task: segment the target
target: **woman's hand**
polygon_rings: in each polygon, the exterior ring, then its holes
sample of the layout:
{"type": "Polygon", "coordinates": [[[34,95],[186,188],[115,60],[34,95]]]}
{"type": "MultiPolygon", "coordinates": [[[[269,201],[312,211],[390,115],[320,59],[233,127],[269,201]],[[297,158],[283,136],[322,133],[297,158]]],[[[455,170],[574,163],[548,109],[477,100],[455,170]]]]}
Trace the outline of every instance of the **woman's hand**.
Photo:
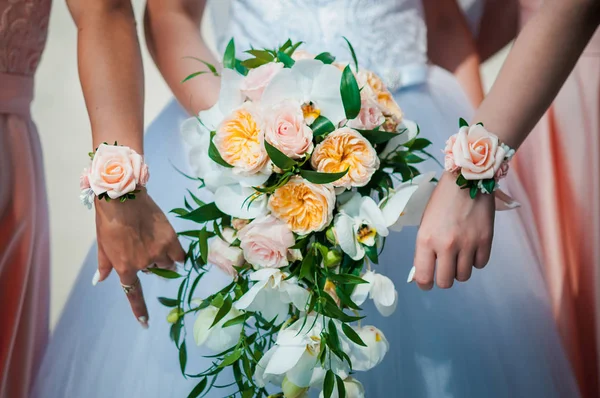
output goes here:
{"type": "Polygon", "coordinates": [[[96,199],[96,223],[98,246],[98,259],[99,281],[106,279],[114,267],[118,274],[122,285],[136,286],[127,295],[134,315],[144,327],[148,327],[148,314],[137,272],[153,266],[169,269],[175,269],[175,262],[183,262],[185,258],[185,253],[180,244],[173,228],[162,211],[144,190],[137,195],[135,200],[129,200],[122,203],[117,200],[109,202],[96,199]]]}
{"type": "Polygon", "coordinates": [[[474,200],[470,198],[468,190],[461,190],[455,183],[455,176],[445,172],[434,191],[425,211],[420,228],[418,233],[414,264],[416,269],[414,277],[419,287],[424,290],[429,290],[433,287],[435,266],[437,259],[437,270],[435,274],[435,281],[439,288],[450,288],[453,284],[454,279],[463,282],[470,278],[473,265],[477,268],[483,268],[489,260],[493,235],[495,210],[494,195],[478,195],[474,200]]]}

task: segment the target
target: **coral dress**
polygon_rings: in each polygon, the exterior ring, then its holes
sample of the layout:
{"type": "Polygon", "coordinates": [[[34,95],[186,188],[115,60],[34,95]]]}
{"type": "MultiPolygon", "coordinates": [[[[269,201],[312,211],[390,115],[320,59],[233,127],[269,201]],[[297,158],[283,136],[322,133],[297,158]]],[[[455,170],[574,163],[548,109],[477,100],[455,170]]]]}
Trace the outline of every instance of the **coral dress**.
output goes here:
{"type": "Polygon", "coordinates": [[[49,250],[48,217],[41,148],[37,132],[30,115],[30,106],[33,96],[33,76],[45,43],[51,0],[0,0],[0,321],[0,398],[24,398],[28,396],[45,348],[49,331],[48,317],[49,311],[49,250]]]}
{"type": "MultiPolygon", "coordinates": [[[[536,230],[529,235],[538,242],[540,259],[545,268],[545,276],[554,313],[561,335],[584,397],[600,397],[598,360],[600,295],[600,30],[598,30],[550,108],[519,150],[514,160],[514,169],[521,181],[530,202],[536,230]]],[[[528,21],[540,4],[541,0],[521,0],[522,22],[528,21]]]]}

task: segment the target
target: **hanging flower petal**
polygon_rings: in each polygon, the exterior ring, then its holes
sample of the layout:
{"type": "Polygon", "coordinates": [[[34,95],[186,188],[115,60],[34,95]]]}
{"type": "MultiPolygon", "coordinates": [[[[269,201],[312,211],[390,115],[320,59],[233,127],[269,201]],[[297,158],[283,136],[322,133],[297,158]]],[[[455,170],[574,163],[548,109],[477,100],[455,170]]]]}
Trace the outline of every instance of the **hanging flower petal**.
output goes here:
{"type": "Polygon", "coordinates": [[[262,195],[252,202],[249,198],[257,192],[251,188],[245,188],[239,185],[230,185],[219,187],[215,193],[214,201],[219,210],[235,218],[248,219],[253,219],[258,217],[267,213],[267,199],[266,195],[262,195]]]}

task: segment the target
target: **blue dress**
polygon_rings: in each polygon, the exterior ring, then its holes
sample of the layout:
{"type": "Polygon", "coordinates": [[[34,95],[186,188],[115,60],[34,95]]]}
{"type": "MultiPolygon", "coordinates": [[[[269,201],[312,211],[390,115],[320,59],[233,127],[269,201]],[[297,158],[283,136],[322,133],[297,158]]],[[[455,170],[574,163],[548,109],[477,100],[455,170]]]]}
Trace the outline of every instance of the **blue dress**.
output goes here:
{"type": "MultiPolygon", "coordinates": [[[[364,385],[367,397],[456,398],[503,397],[578,397],[578,391],[553,321],[540,267],[526,243],[524,230],[516,214],[505,212],[497,214],[494,244],[490,263],[484,270],[476,271],[468,283],[458,283],[450,290],[420,291],[416,285],[404,283],[413,263],[416,229],[406,229],[389,237],[377,271],[394,280],[399,297],[398,309],[391,317],[382,318],[371,304],[366,304],[367,322],[381,329],[390,343],[390,350],[382,363],[372,371],[355,375],[364,385]]],[[[305,50],[314,53],[329,51],[341,59],[350,59],[342,35],[353,43],[361,65],[378,73],[389,85],[406,116],[420,124],[422,135],[432,141],[436,152],[456,130],[459,117],[470,118],[472,110],[464,94],[451,74],[439,68],[426,65],[426,33],[419,0],[289,0],[278,2],[267,0],[230,0],[217,37],[220,49],[233,36],[239,49],[254,47],[272,47],[289,37],[306,43],[305,50]]],[[[94,288],[90,282],[97,266],[96,246],[92,246],[53,337],[36,383],[34,396],[40,398],[103,397],[186,397],[198,380],[185,380],[180,373],[177,351],[168,337],[167,309],[158,303],[156,296],[175,296],[178,285],[152,276],[141,276],[151,318],[149,330],[140,329],[114,275],[94,288]]],[[[179,126],[187,117],[177,103],[171,102],[148,129],[145,138],[145,152],[152,174],[148,191],[164,211],[181,206],[186,188],[195,189],[195,183],[177,173],[171,164],[187,171],[184,147],[179,135],[179,126]]],[[[196,347],[188,335],[188,369],[199,372],[211,363],[201,356],[207,352],[196,347]]],[[[215,268],[196,290],[207,295],[229,282],[229,278],[215,268]]],[[[433,163],[424,163],[423,170],[442,170],[433,163]]],[[[210,397],[227,396],[227,390],[214,390],[210,397]]],[[[176,229],[186,228],[181,220],[172,219],[176,229]]],[[[226,375],[220,384],[226,384],[231,375],[226,375]]]]}

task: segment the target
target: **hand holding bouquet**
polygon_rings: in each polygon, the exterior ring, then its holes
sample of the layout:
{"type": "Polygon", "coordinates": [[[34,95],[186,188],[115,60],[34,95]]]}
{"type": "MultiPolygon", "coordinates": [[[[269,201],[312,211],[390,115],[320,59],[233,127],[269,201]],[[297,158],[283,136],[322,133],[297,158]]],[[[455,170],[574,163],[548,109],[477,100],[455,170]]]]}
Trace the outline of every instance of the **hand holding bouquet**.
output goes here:
{"type": "MultiPolygon", "coordinates": [[[[323,397],[364,396],[362,386],[350,374],[371,369],[381,362],[389,348],[386,338],[376,327],[362,324],[361,306],[369,297],[384,316],[392,315],[398,301],[393,281],[375,271],[379,254],[390,231],[399,231],[406,225],[418,225],[432,188],[433,174],[421,175],[414,165],[425,160],[430,141],[418,137],[418,126],[404,118],[401,110],[376,74],[359,68],[353,50],[348,42],[354,65],[337,64],[329,52],[313,56],[297,50],[300,43],[287,42],[278,49],[247,50],[250,57],[242,61],[236,58],[233,39],[225,51],[218,104],[183,123],[183,134],[189,147],[190,165],[201,186],[214,193],[214,203],[204,203],[190,192],[192,205],[173,210],[181,217],[198,223],[199,228],[179,233],[190,239],[185,275],[163,270],[153,270],[166,277],[183,278],[177,298],[160,298],[170,308],[171,336],[179,350],[182,372],[200,380],[190,396],[198,396],[209,391],[225,368],[232,368],[241,397],[268,396],[269,382],[281,390],[284,397],[301,397],[312,387],[322,390],[323,397]],[[196,316],[193,331],[195,342],[215,351],[213,366],[195,375],[186,371],[185,318],[196,316]],[[196,287],[211,266],[216,266],[233,277],[230,285],[203,299],[194,298],[196,287]]],[[[211,73],[219,75],[215,67],[205,63],[211,73]]]]}

